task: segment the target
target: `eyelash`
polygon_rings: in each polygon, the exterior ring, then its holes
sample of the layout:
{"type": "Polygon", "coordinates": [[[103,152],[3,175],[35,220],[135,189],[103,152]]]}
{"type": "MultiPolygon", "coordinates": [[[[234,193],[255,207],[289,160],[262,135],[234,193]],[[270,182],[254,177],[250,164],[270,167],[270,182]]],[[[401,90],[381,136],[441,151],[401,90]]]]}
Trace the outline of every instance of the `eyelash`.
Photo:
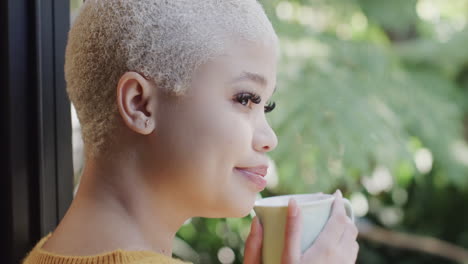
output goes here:
{"type": "MultiPolygon", "coordinates": [[[[252,103],[259,104],[261,101],[261,97],[257,94],[249,92],[242,92],[236,95],[236,101],[244,105],[242,102],[244,102],[244,100],[248,100],[252,101],[252,103]]],[[[269,113],[270,112],[276,107],[276,103],[274,102],[269,102],[264,108],[265,113],[269,113]]],[[[248,105],[248,101],[247,102],[248,105]]]]}

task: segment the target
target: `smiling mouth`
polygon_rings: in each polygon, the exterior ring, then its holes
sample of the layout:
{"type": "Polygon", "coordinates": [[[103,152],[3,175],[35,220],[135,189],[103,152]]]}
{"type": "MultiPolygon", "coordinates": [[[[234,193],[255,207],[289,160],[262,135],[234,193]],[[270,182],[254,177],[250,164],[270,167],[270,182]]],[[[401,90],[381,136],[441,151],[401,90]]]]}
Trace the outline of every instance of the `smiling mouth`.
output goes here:
{"type": "Polygon", "coordinates": [[[246,171],[250,173],[256,174],[262,177],[266,177],[264,176],[266,175],[268,170],[268,166],[264,165],[259,165],[261,166],[249,167],[237,167],[234,169],[242,170],[246,171]]]}
{"type": "Polygon", "coordinates": [[[267,183],[266,179],[263,177],[267,174],[266,173],[263,169],[263,171],[259,171],[260,173],[253,172],[253,171],[249,169],[239,168],[236,167],[235,170],[245,177],[250,182],[255,186],[258,191],[262,191],[266,187],[267,183]]]}

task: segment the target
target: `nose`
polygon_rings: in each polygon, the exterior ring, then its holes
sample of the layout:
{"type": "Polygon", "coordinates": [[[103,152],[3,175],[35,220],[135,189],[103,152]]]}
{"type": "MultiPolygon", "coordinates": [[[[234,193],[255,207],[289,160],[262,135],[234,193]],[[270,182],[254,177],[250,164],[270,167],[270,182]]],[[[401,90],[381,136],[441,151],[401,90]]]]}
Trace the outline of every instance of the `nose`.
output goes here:
{"type": "Polygon", "coordinates": [[[263,117],[258,126],[256,127],[253,138],[253,147],[256,151],[261,152],[267,152],[271,151],[275,149],[278,143],[278,141],[277,137],[275,133],[264,117],[263,117]]]}

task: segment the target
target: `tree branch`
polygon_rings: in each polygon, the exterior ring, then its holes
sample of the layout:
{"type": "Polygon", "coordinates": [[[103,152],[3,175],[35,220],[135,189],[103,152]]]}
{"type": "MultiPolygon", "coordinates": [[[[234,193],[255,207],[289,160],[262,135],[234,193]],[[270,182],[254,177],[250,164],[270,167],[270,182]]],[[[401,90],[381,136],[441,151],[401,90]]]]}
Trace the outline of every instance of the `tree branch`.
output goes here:
{"type": "Polygon", "coordinates": [[[468,250],[453,244],[431,237],[411,234],[389,230],[377,226],[364,219],[358,219],[357,223],[360,238],[380,243],[392,247],[418,251],[438,256],[461,263],[468,263],[468,250]]]}

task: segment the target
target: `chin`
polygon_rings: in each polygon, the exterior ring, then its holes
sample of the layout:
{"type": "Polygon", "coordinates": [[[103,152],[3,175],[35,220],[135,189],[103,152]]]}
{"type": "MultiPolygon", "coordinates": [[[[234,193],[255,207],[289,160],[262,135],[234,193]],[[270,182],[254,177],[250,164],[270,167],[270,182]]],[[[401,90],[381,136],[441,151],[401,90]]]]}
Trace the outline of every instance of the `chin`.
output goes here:
{"type": "Polygon", "coordinates": [[[218,193],[217,198],[211,199],[211,205],[209,211],[206,212],[205,217],[214,218],[242,218],[248,216],[251,212],[254,206],[258,193],[248,189],[243,186],[235,186],[237,187],[223,192],[218,193]]]}
{"type": "Polygon", "coordinates": [[[253,208],[254,201],[250,202],[238,200],[234,204],[230,199],[228,202],[219,205],[214,208],[205,214],[199,216],[201,217],[214,218],[242,218],[248,216],[251,212],[253,208]]]}
{"type": "Polygon", "coordinates": [[[229,207],[225,207],[224,211],[226,215],[222,217],[238,218],[242,218],[250,214],[254,206],[255,201],[255,197],[252,199],[239,199],[232,201],[230,202],[232,202],[229,207]]]}
{"type": "Polygon", "coordinates": [[[253,206],[251,207],[241,208],[237,208],[232,210],[228,212],[223,216],[221,217],[226,218],[241,218],[245,217],[249,215],[253,207],[253,206]]]}
{"type": "Polygon", "coordinates": [[[250,213],[253,208],[253,203],[251,204],[240,204],[232,205],[234,204],[229,204],[229,206],[224,205],[223,207],[213,210],[209,213],[204,215],[201,215],[201,217],[214,218],[242,218],[250,214],[250,213]]]}

